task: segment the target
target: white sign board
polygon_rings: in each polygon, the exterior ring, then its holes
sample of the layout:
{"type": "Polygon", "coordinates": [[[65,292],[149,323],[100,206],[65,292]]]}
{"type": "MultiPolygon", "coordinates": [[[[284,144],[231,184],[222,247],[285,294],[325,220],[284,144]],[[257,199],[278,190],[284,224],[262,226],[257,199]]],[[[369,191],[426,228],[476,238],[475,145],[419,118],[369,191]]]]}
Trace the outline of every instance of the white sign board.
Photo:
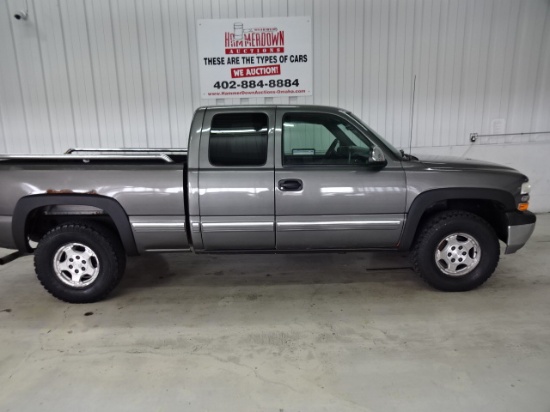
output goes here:
{"type": "Polygon", "coordinates": [[[282,18],[266,18],[198,20],[197,32],[201,94],[202,98],[229,98],[283,96],[304,96],[312,94],[312,38],[310,17],[286,17],[282,18]]]}

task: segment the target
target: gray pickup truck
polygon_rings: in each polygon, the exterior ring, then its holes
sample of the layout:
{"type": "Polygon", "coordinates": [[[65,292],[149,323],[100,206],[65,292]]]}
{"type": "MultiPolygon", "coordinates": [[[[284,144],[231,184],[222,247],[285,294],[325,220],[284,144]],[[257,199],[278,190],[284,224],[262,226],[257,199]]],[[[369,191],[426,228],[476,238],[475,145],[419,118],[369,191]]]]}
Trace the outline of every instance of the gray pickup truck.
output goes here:
{"type": "Polygon", "coordinates": [[[506,243],[505,253],[513,253],[524,245],[534,230],[536,216],[527,211],[530,187],[526,176],[508,167],[467,159],[439,158],[419,159],[396,149],[349,111],[323,106],[229,106],[200,108],[194,113],[187,150],[161,149],[71,149],[61,156],[4,156],[0,157],[0,247],[18,250],[2,259],[2,263],[33,252],[37,277],[50,294],[66,302],[83,303],[101,300],[111,292],[124,274],[126,257],[153,252],[236,253],[276,253],[379,250],[411,251],[413,267],[429,285],[444,291],[465,291],[479,286],[491,276],[498,263],[500,251],[499,239],[506,243]]]}

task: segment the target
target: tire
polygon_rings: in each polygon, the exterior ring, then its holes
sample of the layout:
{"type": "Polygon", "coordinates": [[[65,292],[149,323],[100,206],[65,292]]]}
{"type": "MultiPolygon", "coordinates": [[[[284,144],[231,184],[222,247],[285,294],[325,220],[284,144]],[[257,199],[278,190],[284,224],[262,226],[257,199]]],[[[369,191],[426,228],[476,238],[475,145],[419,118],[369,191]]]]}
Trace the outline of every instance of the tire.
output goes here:
{"type": "Polygon", "coordinates": [[[85,223],[72,223],[57,226],[44,235],[35,251],[35,271],[39,280],[46,290],[55,297],[63,301],[71,303],[90,303],[102,300],[114,289],[121,279],[124,272],[126,259],[124,250],[118,238],[114,234],[104,227],[85,223]]]}
{"type": "Polygon", "coordinates": [[[413,249],[412,257],[414,270],[430,285],[438,290],[452,292],[468,291],[477,288],[490,278],[496,268],[499,260],[500,246],[494,229],[484,220],[478,216],[468,212],[456,210],[441,212],[429,219],[423,227],[413,249]]]}

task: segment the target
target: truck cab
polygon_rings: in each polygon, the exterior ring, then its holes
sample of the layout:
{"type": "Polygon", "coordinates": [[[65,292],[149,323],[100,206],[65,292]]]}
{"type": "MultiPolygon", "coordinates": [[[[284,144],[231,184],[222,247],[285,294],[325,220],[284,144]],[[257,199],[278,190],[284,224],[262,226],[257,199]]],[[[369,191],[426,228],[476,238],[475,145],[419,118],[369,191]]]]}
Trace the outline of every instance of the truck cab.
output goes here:
{"type": "Polygon", "coordinates": [[[262,250],[279,251],[339,250],[396,247],[403,227],[407,192],[405,175],[399,153],[395,153],[346,111],[316,106],[268,106],[264,107],[230,107],[202,108],[197,112],[189,143],[188,171],[189,181],[189,216],[194,248],[198,251],[262,250]]]}

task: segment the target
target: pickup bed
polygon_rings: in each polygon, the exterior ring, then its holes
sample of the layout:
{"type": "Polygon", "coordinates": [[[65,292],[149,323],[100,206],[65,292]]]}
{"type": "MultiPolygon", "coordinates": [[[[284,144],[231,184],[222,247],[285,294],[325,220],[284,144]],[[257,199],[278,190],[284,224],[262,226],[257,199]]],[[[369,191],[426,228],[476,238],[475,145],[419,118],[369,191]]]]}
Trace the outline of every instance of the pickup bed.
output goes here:
{"type": "Polygon", "coordinates": [[[347,110],[319,106],[226,106],[200,108],[194,113],[187,150],[163,149],[70,149],[64,155],[0,156],[0,247],[17,250],[1,260],[3,264],[24,254],[34,253],[36,274],[45,288],[57,298],[74,303],[94,302],[106,297],[124,275],[126,256],[155,252],[238,253],[273,253],[381,250],[411,251],[414,269],[432,286],[443,291],[467,291],[480,285],[489,278],[497,266],[500,250],[499,239],[506,244],[505,253],[513,253],[524,245],[534,230],[536,216],[527,210],[530,188],[527,177],[509,167],[467,159],[445,158],[417,158],[399,151],[347,110]]]}

